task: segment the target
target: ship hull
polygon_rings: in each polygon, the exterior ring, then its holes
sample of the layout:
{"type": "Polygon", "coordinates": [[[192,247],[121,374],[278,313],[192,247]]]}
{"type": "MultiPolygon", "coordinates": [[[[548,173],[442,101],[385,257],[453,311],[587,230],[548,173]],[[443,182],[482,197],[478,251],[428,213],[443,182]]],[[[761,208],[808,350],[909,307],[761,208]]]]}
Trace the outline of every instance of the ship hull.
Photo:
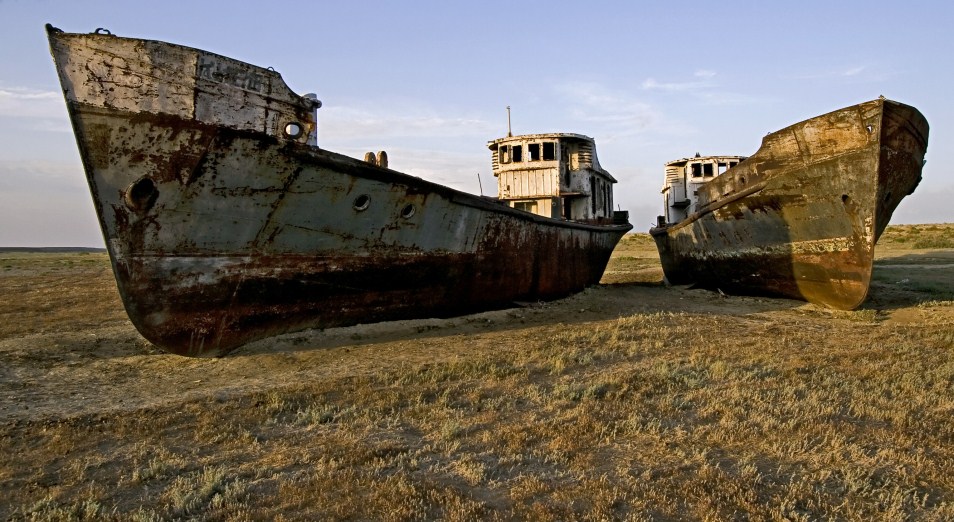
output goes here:
{"type": "Polygon", "coordinates": [[[628,224],[601,226],[548,219],[511,209],[502,204],[312,146],[280,133],[285,119],[310,128],[307,103],[279,90],[277,74],[212,55],[219,71],[262,74],[272,85],[249,93],[247,80],[240,91],[264,108],[259,115],[218,122],[220,112],[200,106],[204,96],[221,112],[236,80],[204,82],[198,69],[210,60],[200,51],[166,44],[101,35],[72,35],[50,30],[50,38],[87,177],[123,303],[132,322],[146,339],[169,352],[194,356],[222,355],[245,343],[285,332],[407,318],[444,317],[509,306],[516,302],[563,297],[598,282],[616,242],[631,228],[628,224]],[[133,90],[120,97],[96,88],[105,78],[133,90]],[[83,64],[111,64],[107,70],[83,64]]]}
{"type": "Polygon", "coordinates": [[[681,222],[651,229],[668,283],[691,284],[732,293],[783,296],[847,311],[858,307],[866,298],[870,284],[875,245],[902,198],[913,192],[920,180],[928,136],[928,123],[915,108],[880,98],[805,121],[766,136],[757,153],[707,184],[700,209],[681,222]]]}

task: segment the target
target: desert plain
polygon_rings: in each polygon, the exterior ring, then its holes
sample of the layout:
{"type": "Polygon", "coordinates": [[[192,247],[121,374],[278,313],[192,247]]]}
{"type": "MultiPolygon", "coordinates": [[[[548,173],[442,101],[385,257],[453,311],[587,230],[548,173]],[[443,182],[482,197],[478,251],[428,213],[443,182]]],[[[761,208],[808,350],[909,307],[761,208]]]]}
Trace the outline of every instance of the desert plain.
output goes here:
{"type": "Polygon", "coordinates": [[[193,359],[165,354],[140,337],[125,315],[105,253],[0,251],[0,519],[25,520],[662,520],[952,520],[954,509],[954,225],[891,225],[880,240],[869,299],[857,311],[834,311],[797,301],[665,286],[653,243],[647,234],[628,234],[615,251],[601,283],[569,298],[454,318],[402,321],[293,333],[252,343],[223,358],[193,359]]]}

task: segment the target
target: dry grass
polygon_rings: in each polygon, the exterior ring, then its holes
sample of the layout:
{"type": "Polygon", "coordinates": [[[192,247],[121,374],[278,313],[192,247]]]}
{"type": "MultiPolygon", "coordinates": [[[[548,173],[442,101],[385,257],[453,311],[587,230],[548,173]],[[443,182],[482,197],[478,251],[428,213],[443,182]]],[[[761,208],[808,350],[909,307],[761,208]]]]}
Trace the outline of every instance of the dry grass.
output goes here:
{"type": "Polygon", "coordinates": [[[879,247],[886,248],[892,248],[896,247],[918,249],[954,249],[954,234],[949,224],[934,224],[932,225],[895,225],[887,228],[878,242],[879,247]]]}
{"type": "Polygon", "coordinates": [[[603,284],[626,283],[637,283],[658,282],[662,280],[663,275],[654,241],[649,234],[640,233],[636,234],[628,234],[621,240],[612,254],[610,262],[601,281],[603,284]]]}
{"type": "Polygon", "coordinates": [[[81,329],[108,323],[115,324],[127,320],[116,288],[106,253],[44,253],[0,252],[0,294],[3,298],[0,308],[0,338],[68,329],[81,329]],[[85,283],[81,292],[67,292],[79,282],[85,283]]]}
{"type": "MultiPolygon", "coordinates": [[[[503,329],[460,330],[466,319],[437,330],[385,342],[327,348],[308,345],[315,337],[299,337],[301,354],[250,352],[209,365],[209,374],[241,361],[292,358],[287,364],[341,364],[342,371],[331,375],[300,367],[292,380],[278,375],[264,387],[235,389],[231,380],[195,399],[118,411],[106,406],[79,414],[10,416],[0,420],[0,518],[31,520],[487,519],[582,520],[754,519],[759,520],[954,520],[954,313],[954,269],[935,262],[930,285],[909,284],[923,271],[907,269],[908,283],[897,283],[891,257],[881,261],[871,303],[859,311],[837,313],[785,300],[724,297],[709,292],[665,289],[646,281],[646,236],[627,237],[609,271],[632,276],[637,285],[614,287],[519,314],[486,316],[512,320],[503,329]],[[577,320],[582,303],[593,307],[621,292],[656,300],[641,311],[622,307],[577,320]],[[350,357],[365,357],[382,353],[370,372],[345,371],[350,357]],[[409,345],[419,346],[423,357],[389,358],[409,345]]],[[[41,322],[45,329],[80,327],[79,309],[68,303],[41,322]]],[[[27,272],[17,276],[50,282],[68,274],[27,272]]],[[[117,312],[111,308],[88,320],[113,321],[117,312]]],[[[0,339],[17,337],[22,330],[5,326],[0,339]]],[[[95,278],[74,284],[101,284],[95,278]]]]}

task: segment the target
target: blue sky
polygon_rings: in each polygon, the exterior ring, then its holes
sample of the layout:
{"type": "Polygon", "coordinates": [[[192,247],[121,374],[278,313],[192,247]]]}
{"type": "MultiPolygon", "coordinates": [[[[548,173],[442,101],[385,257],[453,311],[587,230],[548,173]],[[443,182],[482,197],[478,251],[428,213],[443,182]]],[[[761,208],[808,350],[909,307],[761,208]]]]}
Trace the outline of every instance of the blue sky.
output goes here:
{"type": "Polygon", "coordinates": [[[870,1],[572,2],[337,1],[333,2],[189,1],[0,0],[0,246],[103,246],[42,26],[48,22],[68,32],[89,32],[103,26],[118,35],[162,40],[197,47],[277,70],[298,93],[316,92],[325,105],[319,111],[319,145],[358,158],[367,150],[387,150],[391,168],[477,194],[479,173],[486,194],[496,190],[486,142],[507,133],[506,105],[512,107],[513,133],[572,132],[595,137],[600,163],[618,179],[614,200],[628,211],[637,230],[646,231],[660,212],[663,163],[696,153],[750,155],[756,151],[763,135],[807,118],[882,95],[920,108],[932,126],[923,183],[898,208],[891,223],[954,222],[954,177],[941,155],[954,146],[954,109],[949,92],[954,91],[954,9],[945,1],[870,1]]]}

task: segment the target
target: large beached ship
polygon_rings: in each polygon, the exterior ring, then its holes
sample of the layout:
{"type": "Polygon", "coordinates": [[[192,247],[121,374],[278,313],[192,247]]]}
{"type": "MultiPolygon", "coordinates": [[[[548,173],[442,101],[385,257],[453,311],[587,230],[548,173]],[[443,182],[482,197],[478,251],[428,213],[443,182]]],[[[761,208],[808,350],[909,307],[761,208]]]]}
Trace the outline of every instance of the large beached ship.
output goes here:
{"type": "Polygon", "coordinates": [[[737,293],[787,296],[838,309],[855,309],[865,300],[870,284],[875,245],[901,200],[919,185],[928,139],[929,125],[921,113],[911,106],[880,98],[812,118],[767,135],[753,156],[697,156],[667,163],[666,180],[663,190],[665,214],[650,232],[656,242],[667,282],[674,284],[690,284],[737,293]]]}
{"type": "Polygon", "coordinates": [[[398,319],[451,316],[531,301],[563,297],[598,282],[615,244],[632,226],[611,208],[611,177],[596,163],[593,139],[573,134],[510,136],[492,145],[495,173],[512,182],[508,198],[498,199],[469,194],[389,169],[387,155],[381,152],[357,159],[318,148],[316,132],[318,97],[293,93],[277,72],[194,48],[156,41],[117,37],[102,29],[90,34],[67,33],[47,25],[48,37],[89,185],[124,306],[134,325],[146,339],[166,350],[183,355],[221,355],[247,342],[283,332],[398,319]],[[526,178],[523,193],[512,188],[526,178]]]}

